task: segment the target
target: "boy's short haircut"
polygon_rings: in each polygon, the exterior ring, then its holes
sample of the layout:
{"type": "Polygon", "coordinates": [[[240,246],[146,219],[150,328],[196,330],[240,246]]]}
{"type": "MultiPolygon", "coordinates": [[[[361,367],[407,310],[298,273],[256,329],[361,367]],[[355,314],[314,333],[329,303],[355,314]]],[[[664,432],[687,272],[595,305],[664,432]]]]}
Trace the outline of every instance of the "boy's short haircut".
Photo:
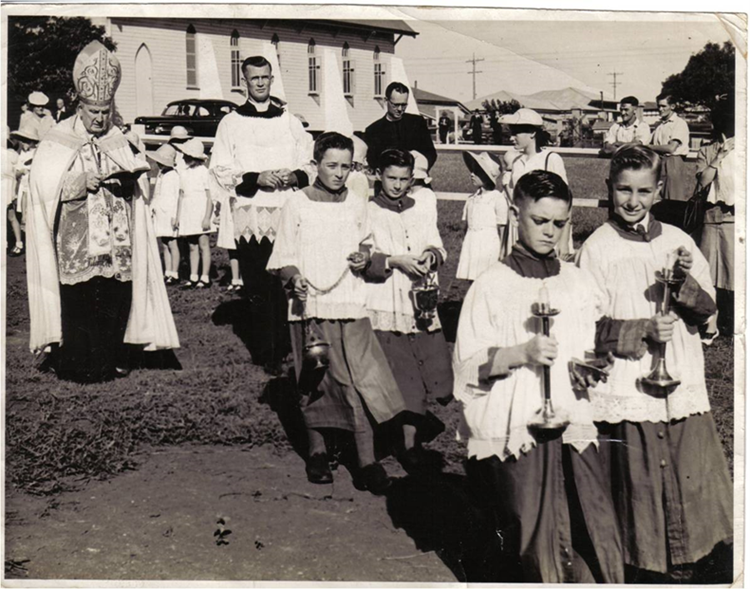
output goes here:
{"type": "Polygon", "coordinates": [[[529,199],[535,202],[543,198],[555,198],[567,202],[570,207],[572,204],[572,194],[569,187],[562,177],[555,173],[543,170],[534,170],[521,176],[516,185],[513,192],[513,200],[516,205],[523,199],[529,199]]]}
{"type": "Polygon", "coordinates": [[[380,173],[382,172],[387,168],[392,166],[408,168],[412,173],[414,169],[414,157],[407,151],[396,149],[387,149],[381,153],[378,161],[380,173]]]}
{"type": "Polygon", "coordinates": [[[657,99],[657,102],[661,100],[666,100],[670,105],[675,106],[676,102],[673,97],[672,94],[664,92],[658,95],[656,101],[657,99]]]}
{"type": "Polygon", "coordinates": [[[258,55],[254,56],[250,56],[244,60],[241,66],[241,71],[245,74],[246,69],[250,66],[258,68],[268,67],[270,72],[272,72],[272,65],[265,57],[258,55]]]}
{"type": "Polygon", "coordinates": [[[632,96],[629,96],[625,97],[620,100],[620,104],[629,104],[633,106],[634,107],[638,107],[639,105],[639,101],[636,97],[632,96]]]}
{"type": "Polygon", "coordinates": [[[661,180],[662,169],[661,162],[659,155],[649,147],[642,145],[624,145],[617,150],[613,155],[610,165],[609,176],[610,181],[614,180],[619,177],[620,173],[625,170],[634,170],[649,169],[653,171],[657,182],[661,180]]]}
{"type": "Polygon", "coordinates": [[[325,132],[318,137],[315,141],[313,155],[315,162],[320,163],[326,152],[331,149],[348,150],[353,155],[354,151],[354,147],[352,139],[336,132],[325,132]]]}

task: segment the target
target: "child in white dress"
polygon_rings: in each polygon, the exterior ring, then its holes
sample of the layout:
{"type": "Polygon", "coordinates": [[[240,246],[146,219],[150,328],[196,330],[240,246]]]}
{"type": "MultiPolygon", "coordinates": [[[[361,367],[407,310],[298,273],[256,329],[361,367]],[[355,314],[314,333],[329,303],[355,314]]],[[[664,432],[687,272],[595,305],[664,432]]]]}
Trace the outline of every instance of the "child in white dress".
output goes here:
{"type": "Polygon", "coordinates": [[[302,412],[308,432],[309,452],[306,470],[309,481],[317,484],[332,483],[327,444],[323,432],[332,429],[353,432],[358,461],[354,481],[355,487],[381,494],[391,483],[384,469],[376,460],[374,450],[374,428],[391,420],[405,409],[403,398],[367,316],[367,287],[361,274],[369,261],[370,232],[366,200],[349,192],[346,183],[352,160],[353,147],[351,139],[333,131],[322,135],[315,141],[314,158],[318,171],[314,184],[291,194],[283,208],[272,254],[266,270],[278,274],[290,295],[289,314],[295,367],[302,397],[302,412]],[[304,349],[309,340],[304,334],[305,325],[328,344],[330,364],[321,379],[305,380],[304,349]]]}
{"type": "MultiPolygon", "coordinates": [[[[15,240],[14,248],[8,252],[9,256],[14,257],[20,255],[23,250],[20,225],[15,213],[16,189],[16,185],[15,166],[18,160],[18,153],[10,138],[10,131],[6,127],[6,151],[2,159],[2,201],[3,219],[2,226],[6,227],[6,213],[11,225],[15,240]]],[[[6,250],[8,244],[6,239],[6,250]]]]}
{"type": "Polygon", "coordinates": [[[460,279],[474,280],[483,272],[507,253],[503,250],[504,234],[507,229],[509,205],[506,196],[494,187],[500,172],[500,166],[485,152],[477,156],[470,152],[463,152],[464,161],[471,173],[471,180],[478,190],[468,197],[464,207],[462,219],[465,223],[466,231],[459,260],[456,277],[460,279]]]}
{"type": "Polygon", "coordinates": [[[160,249],[163,257],[165,281],[167,285],[177,284],[180,259],[179,244],[177,238],[177,210],[180,193],[180,176],[175,168],[176,162],[176,149],[168,144],[160,146],[155,152],[147,152],[147,157],[156,162],[159,168],[151,202],[152,217],[156,236],[160,239],[160,249]]]}
{"type": "Polygon", "coordinates": [[[190,278],[185,287],[205,288],[210,286],[209,274],[211,262],[211,253],[209,239],[209,234],[216,230],[211,228],[211,219],[213,204],[209,187],[208,169],[205,165],[206,157],[201,139],[194,138],[175,147],[183,154],[186,168],[180,173],[180,197],[178,203],[178,236],[187,238],[190,250],[190,278]],[[199,279],[199,262],[202,262],[202,272],[199,279]]]}

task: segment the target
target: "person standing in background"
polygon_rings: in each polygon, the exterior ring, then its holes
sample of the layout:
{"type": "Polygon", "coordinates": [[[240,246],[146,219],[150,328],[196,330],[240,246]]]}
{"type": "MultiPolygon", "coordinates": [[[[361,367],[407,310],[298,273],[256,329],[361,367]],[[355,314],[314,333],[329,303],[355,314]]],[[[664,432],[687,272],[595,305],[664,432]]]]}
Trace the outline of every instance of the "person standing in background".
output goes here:
{"type": "Polygon", "coordinates": [[[685,157],[689,152],[690,136],[688,124],[685,120],[677,115],[674,109],[676,103],[670,94],[660,94],[657,98],[660,120],[651,137],[651,149],[661,156],[663,171],[662,177],[663,181],[662,200],[669,200],[686,201],[692,195],[685,184],[684,163],[685,157]]]}

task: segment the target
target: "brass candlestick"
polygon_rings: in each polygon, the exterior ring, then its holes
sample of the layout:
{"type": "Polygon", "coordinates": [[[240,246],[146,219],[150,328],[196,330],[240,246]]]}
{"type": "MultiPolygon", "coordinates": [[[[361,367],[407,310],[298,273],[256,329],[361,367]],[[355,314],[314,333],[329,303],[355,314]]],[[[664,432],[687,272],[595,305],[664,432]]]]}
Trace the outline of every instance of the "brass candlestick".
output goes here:
{"type": "MultiPolygon", "coordinates": [[[[652,371],[647,375],[641,378],[641,383],[649,389],[647,392],[653,396],[660,397],[667,397],[681,382],[680,380],[672,377],[667,370],[665,357],[666,347],[666,343],[660,343],[657,347],[656,359],[657,357],[656,365],[652,371]]],[[[681,277],[675,277],[673,269],[666,266],[661,272],[656,271],[656,281],[663,285],[662,315],[668,315],[671,304],[671,297],[674,287],[685,280],[681,277]]]]}
{"type": "MultiPolygon", "coordinates": [[[[543,365],[543,407],[529,420],[528,427],[532,430],[563,430],[569,425],[570,421],[566,413],[560,410],[555,411],[551,398],[550,366],[543,365]]],[[[532,305],[531,312],[536,317],[541,318],[542,332],[545,336],[550,337],[550,318],[559,314],[560,310],[552,308],[546,286],[542,286],[540,290],[539,301],[532,305]]]]}

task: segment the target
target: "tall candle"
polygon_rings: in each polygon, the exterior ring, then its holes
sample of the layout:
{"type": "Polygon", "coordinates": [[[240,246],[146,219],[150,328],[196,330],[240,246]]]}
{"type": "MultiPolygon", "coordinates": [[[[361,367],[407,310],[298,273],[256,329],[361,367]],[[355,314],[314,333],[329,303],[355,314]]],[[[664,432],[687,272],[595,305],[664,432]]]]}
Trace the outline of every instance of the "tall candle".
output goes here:
{"type": "Polygon", "coordinates": [[[549,292],[545,284],[543,284],[539,291],[538,298],[538,302],[539,310],[544,313],[548,313],[551,307],[550,304],[549,292]]]}

